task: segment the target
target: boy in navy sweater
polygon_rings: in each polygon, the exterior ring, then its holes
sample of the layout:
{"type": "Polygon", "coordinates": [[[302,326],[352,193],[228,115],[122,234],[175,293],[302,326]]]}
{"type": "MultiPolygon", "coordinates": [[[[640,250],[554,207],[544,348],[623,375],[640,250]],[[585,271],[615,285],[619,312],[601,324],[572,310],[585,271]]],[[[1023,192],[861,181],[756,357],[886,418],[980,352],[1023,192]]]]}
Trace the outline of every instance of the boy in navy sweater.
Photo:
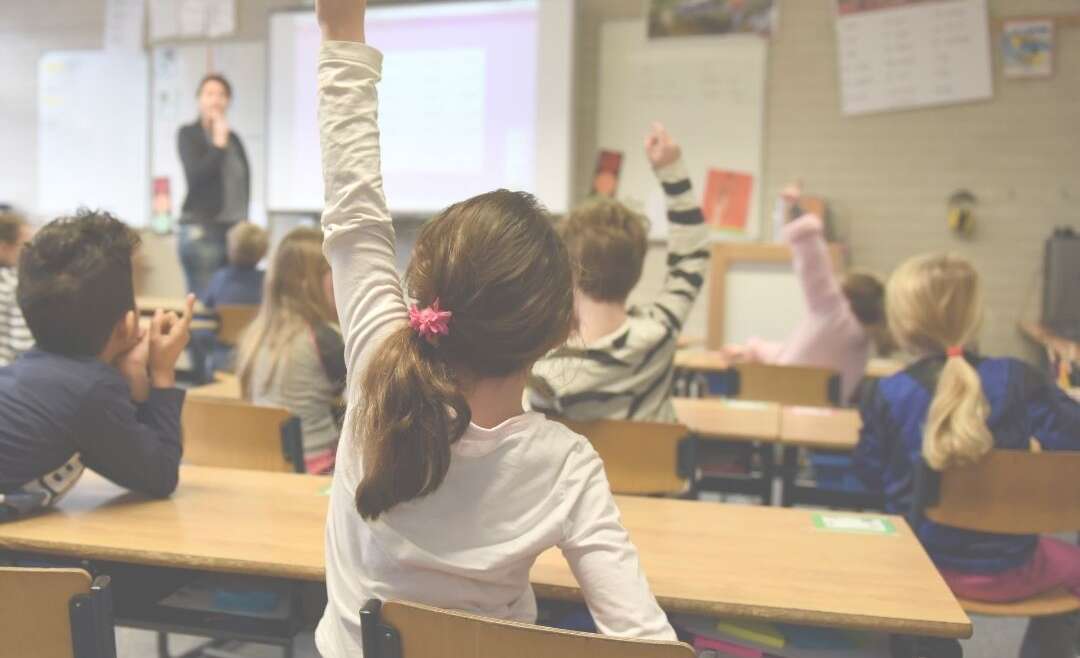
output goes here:
{"type": "Polygon", "coordinates": [[[87,466],[126,488],[157,497],[169,496],[176,487],[181,453],[180,415],[185,393],[175,387],[175,363],[188,341],[194,296],[188,298],[184,318],[158,310],[147,329],[140,327],[132,283],[132,252],[140,242],[136,233],[108,213],[83,211],[74,216],[57,219],[44,227],[24,249],[20,260],[17,299],[37,346],[0,372],[0,517],[50,505],[71,488],[87,466]]]}

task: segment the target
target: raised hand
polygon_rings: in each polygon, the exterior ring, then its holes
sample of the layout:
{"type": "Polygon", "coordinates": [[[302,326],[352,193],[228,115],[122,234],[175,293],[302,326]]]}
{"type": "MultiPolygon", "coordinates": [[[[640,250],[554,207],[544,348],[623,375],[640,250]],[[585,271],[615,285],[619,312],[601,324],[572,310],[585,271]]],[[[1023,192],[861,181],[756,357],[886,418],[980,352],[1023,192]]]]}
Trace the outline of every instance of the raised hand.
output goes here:
{"type": "Polygon", "coordinates": [[[316,0],[316,15],[321,28],[324,40],[364,42],[365,38],[364,25],[367,0],[316,0]]]}
{"type": "Polygon", "coordinates": [[[149,332],[149,364],[151,383],[156,388],[172,388],[175,384],[175,364],[190,340],[190,327],[194,312],[195,296],[189,294],[186,300],[186,306],[183,316],[178,318],[174,312],[165,312],[159,309],[154,313],[149,332]]]}
{"type": "Polygon", "coordinates": [[[228,121],[223,113],[218,113],[213,117],[211,125],[211,136],[214,145],[219,148],[225,148],[228,143],[230,132],[230,128],[228,121]]]}
{"type": "Polygon", "coordinates": [[[651,132],[645,137],[645,148],[646,154],[653,168],[660,169],[679,160],[682,156],[680,146],[674,142],[664,126],[658,122],[654,122],[651,127],[651,132]]]}

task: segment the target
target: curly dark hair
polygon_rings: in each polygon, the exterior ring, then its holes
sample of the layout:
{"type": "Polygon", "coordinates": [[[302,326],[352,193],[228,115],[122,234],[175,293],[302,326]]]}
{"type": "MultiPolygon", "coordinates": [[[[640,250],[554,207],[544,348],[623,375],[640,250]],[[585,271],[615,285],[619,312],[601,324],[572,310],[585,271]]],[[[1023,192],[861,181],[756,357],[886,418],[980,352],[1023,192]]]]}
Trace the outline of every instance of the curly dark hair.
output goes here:
{"type": "Polygon", "coordinates": [[[136,309],[132,273],[132,254],[140,243],[139,234],[108,212],[79,209],[75,215],[58,218],[43,227],[23,249],[19,264],[17,300],[36,343],[43,350],[68,356],[97,356],[105,347],[116,324],[128,311],[136,309]]]}

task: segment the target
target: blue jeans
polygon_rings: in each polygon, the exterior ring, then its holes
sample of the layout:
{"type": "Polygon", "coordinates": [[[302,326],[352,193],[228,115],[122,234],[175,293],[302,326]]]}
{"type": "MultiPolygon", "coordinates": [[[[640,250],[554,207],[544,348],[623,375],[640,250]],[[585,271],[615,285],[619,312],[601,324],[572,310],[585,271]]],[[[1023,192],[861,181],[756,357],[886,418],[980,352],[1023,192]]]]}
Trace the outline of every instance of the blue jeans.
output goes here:
{"type": "Polygon", "coordinates": [[[231,225],[223,224],[184,224],[179,227],[179,254],[186,280],[188,291],[202,298],[213,274],[227,263],[226,242],[225,236],[231,225]]]}

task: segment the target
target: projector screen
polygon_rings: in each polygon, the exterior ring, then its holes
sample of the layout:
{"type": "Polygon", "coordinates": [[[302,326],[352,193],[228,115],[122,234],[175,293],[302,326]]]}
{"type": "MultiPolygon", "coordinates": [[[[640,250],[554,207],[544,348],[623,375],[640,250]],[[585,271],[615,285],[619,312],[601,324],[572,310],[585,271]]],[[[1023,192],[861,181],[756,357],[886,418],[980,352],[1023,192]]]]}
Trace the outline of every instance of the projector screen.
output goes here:
{"type": "MultiPolygon", "coordinates": [[[[571,106],[574,5],[573,0],[493,0],[460,2],[438,2],[367,9],[366,42],[384,52],[383,77],[379,85],[383,177],[389,207],[397,213],[430,213],[469,196],[501,187],[535,193],[553,212],[567,210],[570,180],[571,106]]],[[[316,77],[320,32],[312,11],[290,11],[272,14],[270,21],[268,139],[268,208],[273,211],[319,211],[324,203],[316,113],[316,77]]]]}

